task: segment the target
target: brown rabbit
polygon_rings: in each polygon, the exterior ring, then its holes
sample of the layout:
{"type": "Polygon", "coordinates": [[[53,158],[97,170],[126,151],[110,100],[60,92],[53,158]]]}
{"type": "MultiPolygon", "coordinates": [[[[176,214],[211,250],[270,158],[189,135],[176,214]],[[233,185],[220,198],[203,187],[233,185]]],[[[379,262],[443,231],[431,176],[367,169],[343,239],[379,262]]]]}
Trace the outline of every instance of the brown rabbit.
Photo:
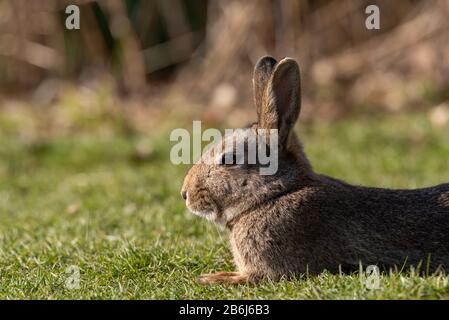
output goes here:
{"type": "MultiPolygon", "coordinates": [[[[256,282],[265,277],[275,280],[304,273],[316,274],[326,270],[332,272],[357,270],[360,265],[376,265],[385,268],[426,265],[432,270],[449,267],[449,183],[429,188],[410,190],[395,190],[355,186],[314,172],[293,130],[294,125],[300,113],[300,76],[298,64],[292,59],[286,58],[277,63],[275,59],[267,56],[260,59],[255,67],[253,80],[254,96],[259,121],[250,130],[279,129],[278,171],[273,175],[262,175],[256,170],[259,165],[208,163],[201,160],[191,168],[186,177],[181,192],[188,208],[194,213],[226,226],[230,231],[230,243],[238,272],[221,272],[203,275],[199,279],[200,283],[235,283],[256,282]]],[[[220,157],[220,149],[211,148],[201,158],[220,157]]],[[[245,140],[234,136],[237,141],[245,140]]]]}

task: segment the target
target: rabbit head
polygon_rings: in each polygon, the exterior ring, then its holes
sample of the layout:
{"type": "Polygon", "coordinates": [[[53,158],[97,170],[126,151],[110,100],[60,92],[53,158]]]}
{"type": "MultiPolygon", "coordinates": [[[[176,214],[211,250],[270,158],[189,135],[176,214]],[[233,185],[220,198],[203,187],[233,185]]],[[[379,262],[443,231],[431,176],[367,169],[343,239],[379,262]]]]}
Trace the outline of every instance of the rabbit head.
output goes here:
{"type": "Polygon", "coordinates": [[[292,58],[284,58],[278,64],[274,58],[266,56],[260,59],[254,69],[253,80],[254,100],[258,117],[258,122],[245,129],[235,131],[207,150],[190,170],[185,178],[182,188],[181,193],[189,210],[193,213],[221,224],[228,224],[243,213],[249,210],[254,210],[260,205],[285,193],[290,191],[305,177],[311,172],[311,167],[302,150],[301,144],[292,131],[300,112],[300,74],[298,64],[292,58]],[[270,150],[270,160],[276,161],[276,171],[271,174],[261,174],[261,170],[266,164],[261,161],[260,157],[256,157],[256,161],[250,162],[248,143],[255,136],[258,150],[270,150]],[[277,139],[271,140],[267,136],[275,134],[277,139]],[[236,153],[236,150],[244,150],[242,160],[242,154],[236,153]],[[260,132],[264,132],[265,138],[260,138],[260,132]]]}

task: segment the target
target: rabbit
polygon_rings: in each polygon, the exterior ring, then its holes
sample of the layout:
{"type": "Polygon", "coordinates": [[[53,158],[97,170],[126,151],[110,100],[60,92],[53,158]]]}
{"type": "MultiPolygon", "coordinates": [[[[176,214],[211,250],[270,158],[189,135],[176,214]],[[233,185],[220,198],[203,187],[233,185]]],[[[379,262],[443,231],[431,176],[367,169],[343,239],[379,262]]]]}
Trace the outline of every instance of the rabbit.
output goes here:
{"type": "MultiPolygon", "coordinates": [[[[360,266],[376,265],[382,268],[418,267],[422,264],[431,271],[449,267],[449,184],[414,190],[398,190],[358,186],[315,172],[305,154],[301,143],[293,131],[301,110],[301,88],[299,67],[295,60],[287,57],[278,62],[273,57],[265,56],[257,62],[253,75],[254,101],[258,117],[257,122],[250,126],[250,130],[267,129],[278,129],[278,171],[273,175],[262,175],[252,166],[197,161],[188,172],[184,180],[181,193],[189,210],[195,214],[204,217],[229,229],[230,245],[237,271],[233,272],[217,272],[200,276],[198,280],[200,284],[232,284],[257,283],[263,279],[279,280],[305,274],[316,275],[326,270],[332,273],[358,271],[360,266]]],[[[200,160],[210,157],[220,157],[221,149],[214,146],[205,152],[200,160]]]]}

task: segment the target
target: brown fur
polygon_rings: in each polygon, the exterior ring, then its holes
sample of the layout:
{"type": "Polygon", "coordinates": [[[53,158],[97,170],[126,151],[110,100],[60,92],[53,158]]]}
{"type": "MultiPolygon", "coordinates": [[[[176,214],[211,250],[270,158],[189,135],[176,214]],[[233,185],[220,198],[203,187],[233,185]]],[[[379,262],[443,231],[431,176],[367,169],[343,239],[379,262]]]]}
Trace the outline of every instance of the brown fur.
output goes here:
{"type": "MultiPolygon", "coordinates": [[[[182,192],[191,211],[230,228],[231,247],[238,272],[207,274],[199,279],[200,283],[254,283],[265,277],[276,280],[282,277],[306,273],[316,274],[326,270],[333,272],[357,269],[360,263],[366,265],[374,264],[386,268],[417,265],[429,263],[430,272],[438,267],[449,268],[449,183],[429,188],[412,190],[395,190],[354,186],[339,180],[315,173],[303,152],[301,144],[292,131],[300,110],[300,89],[299,68],[294,60],[287,58],[277,63],[270,57],[264,57],[256,64],[253,81],[258,122],[251,129],[274,128],[279,130],[280,141],[279,164],[278,172],[272,176],[261,176],[255,168],[237,165],[229,166],[198,163],[192,167],[185,179],[182,192]]],[[[217,156],[212,149],[202,157],[217,156]]]]}

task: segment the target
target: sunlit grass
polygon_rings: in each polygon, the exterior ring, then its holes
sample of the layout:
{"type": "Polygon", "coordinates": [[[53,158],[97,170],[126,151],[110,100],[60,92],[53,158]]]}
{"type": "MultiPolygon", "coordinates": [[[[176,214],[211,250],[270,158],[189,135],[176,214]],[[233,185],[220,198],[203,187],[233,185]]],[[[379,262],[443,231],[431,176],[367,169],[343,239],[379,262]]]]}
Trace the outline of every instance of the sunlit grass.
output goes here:
{"type": "MultiPolygon", "coordinates": [[[[0,141],[0,298],[32,298],[47,299],[76,298],[127,299],[150,298],[187,299],[267,298],[308,299],[361,299],[449,298],[448,277],[441,275],[422,277],[406,272],[382,275],[379,290],[369,290],[358,274],[348,275],[333,275],[326,273],[316,277],[305,275],[294,281],[264,282],[258,286],[198,286],[195,281],[199,274],[213,270],[232,270],[232,258],[227,245],[227,232],[187,213],[179,191],[187,167],[175,167],[168,159],[170,145],[167,133],[152,137],[153,151],[144,161],[136,161],[134,154],[140,137],[109,136],[101,137],[92,134],[48,139],[43,142],[26,143],[13,136],[3,136],[0,141]],[[80,268],[80,289],[69,290],[65,284],[71,274],[65,271],[72,265],[80,268]]],[[[423,115],[344,120],[333,124],[319,124],[307,127],[299,125],[298,130],[315,170],[358,184],[400,188],[428,186],[448,181],[449,130],[433,128],[423,115]]]]}

